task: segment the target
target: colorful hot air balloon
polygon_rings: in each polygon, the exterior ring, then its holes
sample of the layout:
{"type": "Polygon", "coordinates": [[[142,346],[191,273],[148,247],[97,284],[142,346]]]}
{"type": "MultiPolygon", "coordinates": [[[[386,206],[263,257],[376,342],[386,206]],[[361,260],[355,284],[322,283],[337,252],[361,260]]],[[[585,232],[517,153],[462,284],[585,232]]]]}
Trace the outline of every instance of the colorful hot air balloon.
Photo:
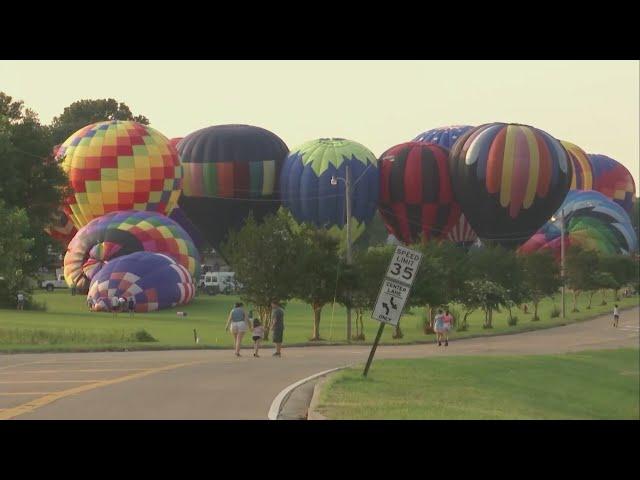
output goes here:
{"type": "Polygon", "coordinates": [[[53,220],[49,226],[45,228],[45,232],[50,236],[58,241],[66,248],[78,231],[73,223],[69,218],[62,208],[59,208],[54,215],[53,220]]]}
{"type": "Polygon", "coordinates": [[[154,212],[129,210],[121,212],[113,212],[92,221],[80,230],[69,244],[64,260],[64,276],[69,286],[75,285],[81,290],[86,290],[92,278],[108,263],[118,257],[138,251],[146,251],[166,254],[174,258],[177,263],[185,267],[194,278],[199,278],[200,264],[200,256],[188,233],[174,221],[164,215],[154,212]]]}
{"type": "Polygon", "coordinates": [[[594,191],[570,191],[561,207],[556,213],[553,221],[549,221],[524,244],[517,251],[522,254],[530,253],[541,250],[551,250],[559,261],[561,252],[561,211],[564,211],[565,223],[565,248],[576,245],[605,254],[629,254],[638,250],[638,240],[630,220],[624,209],[601,193],[594,191]]]}
{"type": "Polygon", "coordinates": [[[592,169],[587,153],[575,144],[565,141],[561,141],[561,143],[568,153],[572,166],[572,178],[570,188],[572,190],[589,190],[593,189],[593,176],[592,169]]]}
{"type": "Polygon", "coordinates": [[[345,180],[349,165],[351,185],[351,225],[352,241],[356,240],[362,233],[376,212],[379,194],[379,175],[376,156],[365,147],[357,142],[338,138],[322,138],[305,143],[291,151],[284,163],[280,179],[282,201],[285,208],[290,211],[295,221],[301,224],[306,223],[325,228],[339,239],[346,239],[345,182],[340,180],[332,186],[332,177],[345,180]]]}
{"type": "Polygon", "coordinates": [[[448,240],[456,243],[461,246],[469,247],[473,245],[478,239],[477,235],[462,212],[458,221],[451,229],[447,235],[448,240]]]}
{"type": "Polygon", "coordinates": [[[240,229],[251,211],[258,221],[270,213],[274,213],[279,209],[278,181],[281,165],[288,152],[287,146],[278,136],[262,128],[246,125],[220,125],[202,129],[188,135],[178,145],[179,154],[184,168],[184,183],[180,206],[216,251],[226,238],[230,229],[240,229]]]}
{"type": "Polygon", "coordinates": [[[147,312],[189,303],[195,294],[195,287],[191,276],[187,269],[169,256],[152,252],[140,251],[113,259],[102,268],[93,278],[88,295],[97,305],[101,300],[108,305],[112,297],[123,297],[128,300],[134,298],[136,312],[147,312]]]}
{"type": "Polygon", "coordinates": [[[451,149],[456,141],[465,133],[474,127],[466,125],[456,125],[454,126],[449,126],[432,129],[422,133],[413,139],[414,142],[422,142],[435,143],[448,149],[451,149]]]}
{"type": "Polygon", "coordinates": [[[542,130],[529,126],[516,124],[493,123],[479,126],[465,133],[456,143],[450,153],[450,170],[455,196],[471,226],[481,239],[496,242],[506,247],[515,247],[525,242],[542,225],[546,222],[561,204],[569,189],[571,178],[571,167],[567,152],[557,140],[542,130]]]}
{"type": "Polygon", "coordinates": [[[625,166],[613,159],[605,155],[599,154],[588,154],[593,174],[593,190],[598,191],[614,201],[624,208],[627,213],[631,214],[635,192],[635,183],[632,176],[625,166]]]}
{"type": "Polygon", "coordinates": [[[177,149],[177,147],[178,143],[185,137],[174,137],[169,140],[169,142],[173,147],[177,149]]]}
{"type": "Polygon", "coordinates": [[[152,128],[135,122],[115,120],[95,123],[80,129],[66,140],[58,150],[57,155],[69,177],[74,194],[67,200],[65,211],[78,229],[96,218],[107,213],[132,209],[157,212],[168,214],[176,206],[182,187],[182,169],[177,152],[166,137],[152,128]]]}
{"type": "Polygon", "coordinates": [[[397,145],[387,150],[381,155],[379,164],[380,176],[380,188],[379,211],[389,232],[406,244],[410,244],[431,239],[439,239],[446,238],[462,217],[460,207],[454,198],[449,171],[448,158],[449,150],[434,143],[410,142],[397,145]]]}

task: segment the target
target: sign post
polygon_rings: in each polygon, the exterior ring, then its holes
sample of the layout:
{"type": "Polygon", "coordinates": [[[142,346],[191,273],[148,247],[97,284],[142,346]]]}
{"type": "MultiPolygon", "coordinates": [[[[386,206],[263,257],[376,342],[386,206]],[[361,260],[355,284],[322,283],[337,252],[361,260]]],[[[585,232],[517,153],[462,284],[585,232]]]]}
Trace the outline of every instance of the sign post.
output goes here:
{"type": "Polygon", "coordinates": [[[367,376],[371,364],[385,325],[386,324],[397,326],[410,293],[412,285],[415,279],[422,256],[419,252],[404,247],[398,246],[395,251],[383,280],[376,304],[371,317],[381,323],[364,370],[363,376],[367,376]]]}

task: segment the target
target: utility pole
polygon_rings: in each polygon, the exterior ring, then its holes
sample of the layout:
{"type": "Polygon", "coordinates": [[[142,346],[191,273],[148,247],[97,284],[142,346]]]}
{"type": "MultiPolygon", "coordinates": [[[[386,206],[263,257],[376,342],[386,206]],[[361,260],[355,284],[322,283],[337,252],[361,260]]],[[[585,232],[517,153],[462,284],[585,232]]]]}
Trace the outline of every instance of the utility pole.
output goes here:
{"type": "Polygon", "coordinates": [[[562,312],[562,318],[565,319],[565,222],[564,209],[561,209],[560,219],[561,241],[561,279],[562,283],[561,288],[562,312]]]}
{"type": "MultiPolygon", "coordinates": [[[[351,226],[351,170],[349,161],[346,161],[346,168],[345,190],[346,198],[346,230],[347,228],[346,237],[346,261],[347,265],[352,265],[351,226]]],[[[349,294],[347,310],[347,342],[351,344],[351,330],[352,324],[351,320],[350,293],[349,294]]]]}

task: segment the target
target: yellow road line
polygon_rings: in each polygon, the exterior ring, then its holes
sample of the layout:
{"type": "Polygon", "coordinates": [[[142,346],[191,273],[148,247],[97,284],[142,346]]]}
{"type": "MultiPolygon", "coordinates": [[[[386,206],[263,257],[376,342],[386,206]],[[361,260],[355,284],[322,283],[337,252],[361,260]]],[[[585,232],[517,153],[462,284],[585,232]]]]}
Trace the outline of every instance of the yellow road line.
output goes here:
{"type": "Polygon", "coordinates": [[[179,368],[204,363],[204,361],[194,361],[183,363],[175,364],[159,367],[113,379],[97,381],[88,385],[84,385],[57,392],[53,392],[44,396],[21,405],[0,411],[0,420],[10,419],[33,411],[62,398],[78,394],[98,388],[123,382],[140,378],[165,371],[173,370],[179,368]]]}
{"type": "Polygon", "coordinates": [[[87,373],[94,372],[103,372],[126,371],[142,371],[147,369],[141,368],[116,368],[114,369],[64,369],[42,370],[27,370],[16,372],[0,372],[0,375],[11,375],[24,374],[47,373],[56,373],[79,372],[87,373]]]}

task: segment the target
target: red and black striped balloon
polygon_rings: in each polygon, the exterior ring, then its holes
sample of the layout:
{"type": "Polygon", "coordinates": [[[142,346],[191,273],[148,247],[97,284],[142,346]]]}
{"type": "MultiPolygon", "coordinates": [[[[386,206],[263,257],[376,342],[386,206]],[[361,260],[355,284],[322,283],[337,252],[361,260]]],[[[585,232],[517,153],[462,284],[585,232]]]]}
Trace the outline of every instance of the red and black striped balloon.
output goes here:
{"type": "Polygon", "coordinates": [[[408,142],[391,147],[380,156],[380,191],[379,210],[388,231],[405,244],[410,244],[431,239],[443,239],[457,223],[461,214],[460,207],[454,198],[448,163],[448,150],[436,144],[423,142],[408,142]]]}

